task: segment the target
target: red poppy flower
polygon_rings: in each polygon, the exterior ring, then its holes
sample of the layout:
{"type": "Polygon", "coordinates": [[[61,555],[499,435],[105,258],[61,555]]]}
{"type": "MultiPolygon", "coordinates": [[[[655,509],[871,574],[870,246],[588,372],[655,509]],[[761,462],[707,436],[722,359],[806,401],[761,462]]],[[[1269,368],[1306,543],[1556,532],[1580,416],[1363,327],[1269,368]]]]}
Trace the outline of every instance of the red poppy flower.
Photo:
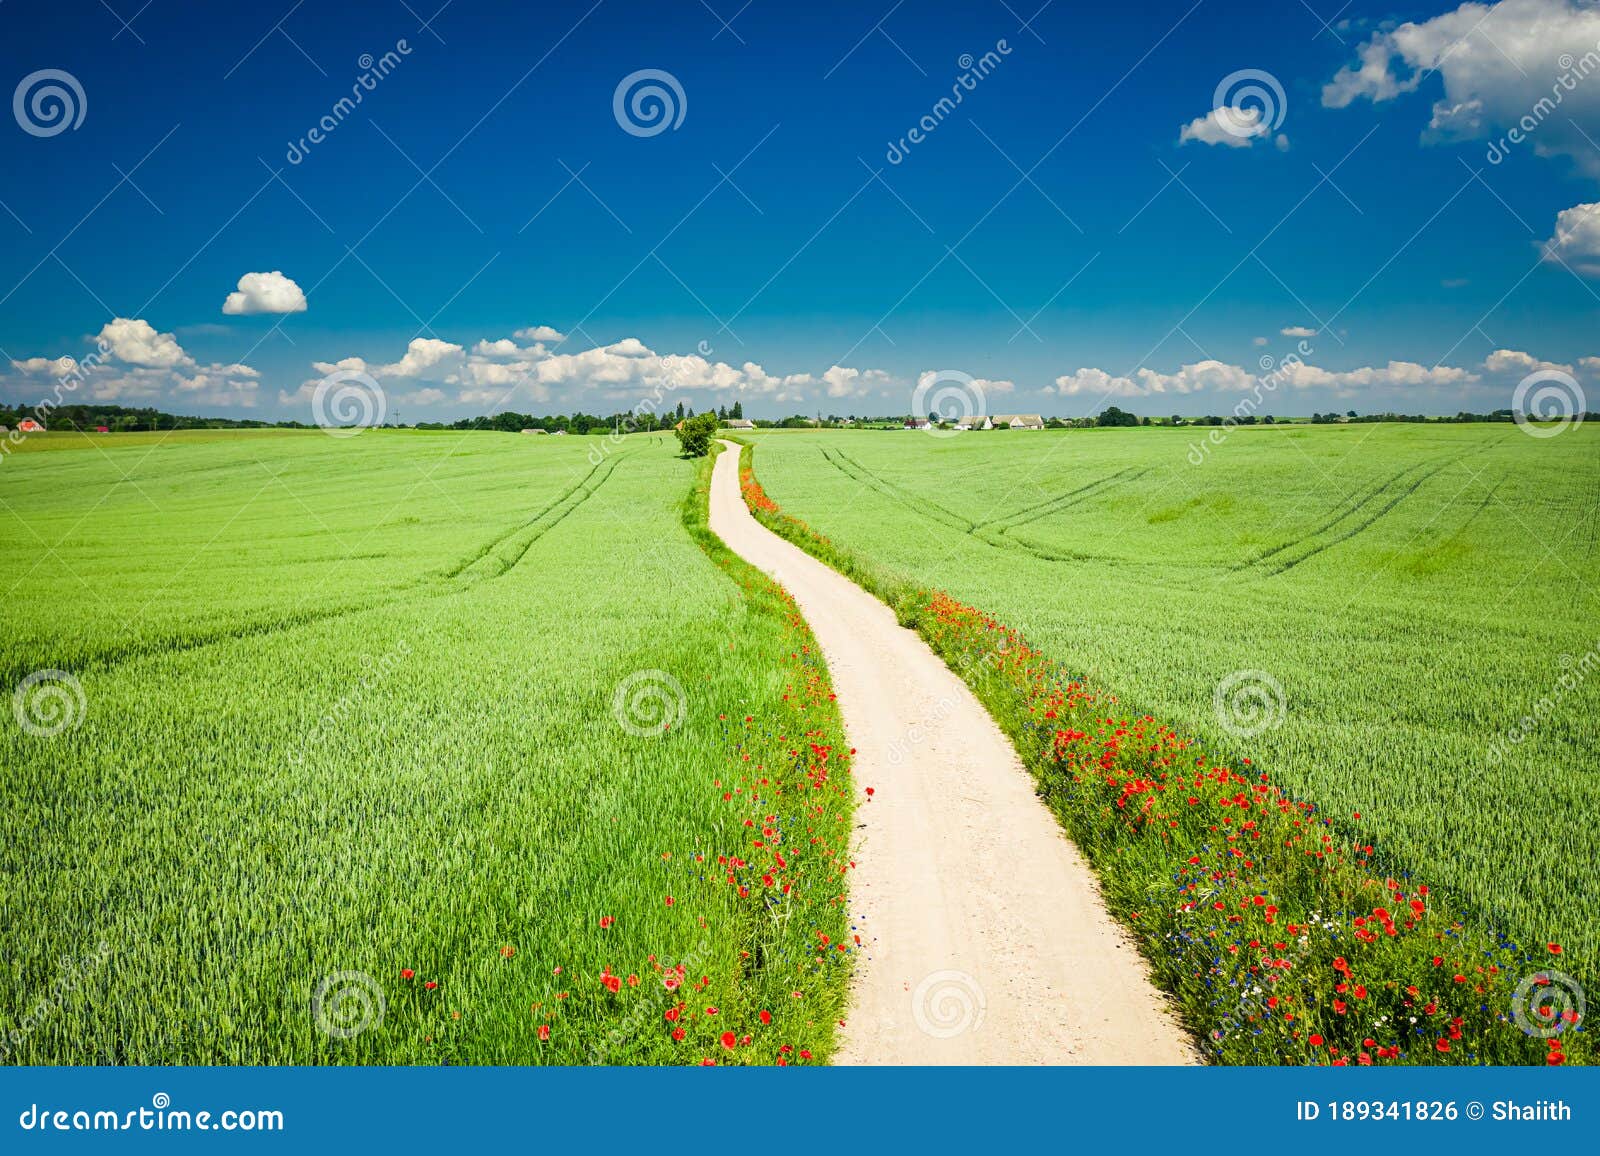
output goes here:
{"type": "Polygon", "coordinates": [[[615,994],[620,990],[621,982],[621,978],[611,975],[602,976],[602,983],[611,993],[615,994]]]}
{"type": "Polygon", "coordinates": [[[409,980],[414,978],[415,973],[413,969],[409,968],[401,969],[401,975],[402,979],[409,980]]]}
{"type": "Polygon", "coordinates": [[[547,1024],[538,1027],[538,1039],[542,1042],[547,1042],[550,1037],[550,1026],[547,1024]]]}
{"type": "Polygon", "coordinates": [[[438,986],[438,982],[429,980],[425,982],[424,987],[428,990],[435,990],[438,986]]]}
{"type": "Polygon", "coordinates": [[[675,902],[674,898],[669,895],[664,898],[664,902],[666,906],[673,906],[675,902]]]}
{"type": "Polygon", "coordinates": [[[672,1039],[676,1042],[680,1042],[686,1037],[686,1030],[680,1027],[681,1028],[674,1029],[671,1035],[672,1039]]]}
{"type": "Polygon", "coordinates": [[[1562,953],[1562,948],[1559,944],[1553,943],[1549,943],[1547,946],[1548,951],[1552,954],[1558,955],[1562,953]]]}
{"type": "Polygon", "coordinates": [[[812,1053],[808,1050],[803,1049],[799,1052],[799,1056],[803,1059],[812,1059],[812,1053]]]}
{"type": "Polygon", "coordinates": [[[1323,1037],[1319,1034],[1314,1033],[1309,1036],[1308,1042],[1312,1047],[1320,1047],[1323,1043],[1323,1037]]]}
{"type": "Polygon", "coordinates": [[[614,917],[608,916],[602,916],[599,920],[599,927],[602,929],[608,929],[614,924],[614,917]]]}
{"type": "Polygon", "coordinates": [[[720,1042],[725,1049],[731,1050],[735,1047],[737,1040],[735,1033],[731,1031],[725,1031],[720,1038],[720,1042]]]}
{"type": "Polygon", "coordinates": [[[759,1014],[760,1021],[764,1025],[770,1024],[772,1020],[771,1012],[766,1010],[761,1010],[759,1014]]]}
{"type": "Polygon", "coordinates": [[[1436,1050],[1442,1053],[1449,1053],[1451,1050],[1449,1041],[1441,1037],[1435,1044],[1436,1050]]]}

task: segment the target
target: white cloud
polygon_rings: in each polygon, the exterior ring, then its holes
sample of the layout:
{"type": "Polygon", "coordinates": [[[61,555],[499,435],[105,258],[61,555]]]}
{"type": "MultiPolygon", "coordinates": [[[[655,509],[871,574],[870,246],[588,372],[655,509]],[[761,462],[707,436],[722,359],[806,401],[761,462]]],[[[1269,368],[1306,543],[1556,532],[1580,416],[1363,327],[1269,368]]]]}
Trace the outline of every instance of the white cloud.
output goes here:
{"type": "Polygon", "coordinates": [[[1426,367],[1414,362],[1392,361],[1383,366],[1334,371],[1286,359],[1274,372],[1259,372],[1210,359],[1183,366],[1171,374],[1140,367],[1131,375],[1113,375],[1100,368],[1081,368],[1055,379],[1055,392],[1066,396],[1117,397],[1133,398],[1167,394],[1236,393],[1259,390],[1327,388],[1341,395],[1351,395],[1364,390],[1422,388],[1471,385],[1480,379],[1474,371],[1448,366],[1426,367]]]}
{"type": "Polygon", "coordinates": [[[493,341],[484,339],[478,341],[472,348],[472,352],[475,356],[484,357],[515,357],[521,354],[522,350],[512,339],[500,339],[493,341]]]}
{"type": "Polygon", "coordinates": [[[1501,349],[1493,351],[1485,360],[1484,367],[1490,374],[1509,374],[1524,375],[1541,370],[1554,370],[1570,374],[1574,368],[1568,364],[1543,361],[1525,352],[1501,349]]]}
{"type": "Polygon", "coordinates": [[[1600,276],[1600,203],[1583,203],[1561,211],[1556,218],[1554,235],[1542,246],[1547,261],[1558,261],[1587,276],[1600,276]]]}
{"type": "Polygon", "coordinates": [[[514,331],[513,337],[526,341],[543,342],[561,342],[566,339],[564,334],[547,325],[538,325],[514,331]]]}
{"type": "Polygon", "coordinates": [[[1127,376],[1114,376],[1099,368],[1080,368],[1072,373],[1057,377],[1055,381],[1056,392],[1070,396],[1084,394],[1112,397],[1133,397],[1144,396],[1148,391],[1127,376]]]}
{"type": "Polygon", "coordinates": [[[34,357],[10,362],[14,370],[31,376],[44,375],[60,379],[73,372],[79,363],[68,355],[57,358],[34,357]]]}
{"type": "Polygon", "coordinates": [[[1316,336],[1317,330],[1312,328],[1301,326],[1290,326],[1280,329],[1281,336],[1296,338],[1308,338],[1316,336]]]}
{"type": "Polygon", "coordinates": [[[458,363],[464,351],[462,346],[435,338],[414,338],[410,342],[404,356],[398,362],[379,367],[372,371],[375,375],[414,378],[441,376],[458,363]]]}
{"type": "Polygon", "coordinates": [[[1269,344],[1269,339],[1264,336],[1257,336],[1252,339],[1252,344],[1258,347],[1263,347],[1269,344]]]}
{"type": "Polygon", "coordinates": [[[1587,373],[1600,374],[1600,357],[1584,357],[1579,360],[1578,365],[1580,369],[1587,373]]]}
{"type": "Polygon", "coordinates": [[[127,364],[150,368],[169,368],[194,364],[171,333],[160,333],[144,319],[115,318],[104,326],[98,336],[100,342],[107,347],[109,356],[127,364]]]}
{"type": "Polygon", "coordinates": [[[242,275],[237,284],[237,291],[229,294],[223,303],[222,312],[227,315],[284,314],[306,311],[307,305],[305,295],[295,281],[276,270],[269,272],[253,272],[242,275]]]}
{"type": "Polygon", "coordinates": [[[1474,2],[1420,23],[1408,22],[1374,35],[1358,51],[1358,61],[1343,67],[1323,89],[1322,103],[1340,109],[1361,98],[1383,103],[1415,90],[1435,71],[1442,79],[1444,94],[1434,105],[1424,139],[1459,140],[1495,135],[1497,147],[1515,147],[1520,133],[1539,155],[1571,155],[1589,173],[1600,176],[1600,156],[1586,140],[1600,125],[1600,80],[1600,8],[1587,0],[1502,0],[1494,5],[1474,2]]]}
{"type": "Polygon", "coordinates": [[[863,370],[833,365],[821,375],[826,395],[831,398],[860,397],[865,396],[875,388],[886,384],[891,380],[888,374],[878,370],[863,370]]]}
{"type": "Polygon", "coordinates": [[[1234,148],[1248,148],[1256,139],[1271,136],[1271,127],[1264,120],[1260,109],[1247,106],[1239,107],[1223,105],[1181,127],[1179,144],[1194,140],[1210,145],[1222,145],[1234,148]]]}
{"type": "Polygon", "coordinates": [[[325,376],[341,371],[368,372],[368,363],[361,357],[347,357],[334,362],[319,361],[312,363],[313,367],[319,374],[325,376]]]}

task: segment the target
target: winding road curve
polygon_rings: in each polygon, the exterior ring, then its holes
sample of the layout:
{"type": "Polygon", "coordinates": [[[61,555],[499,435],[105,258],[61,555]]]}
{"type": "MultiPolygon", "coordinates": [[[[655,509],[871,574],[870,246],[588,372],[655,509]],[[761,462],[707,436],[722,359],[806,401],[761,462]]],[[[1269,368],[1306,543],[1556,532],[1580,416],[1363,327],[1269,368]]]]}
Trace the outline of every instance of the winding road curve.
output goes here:
{"type": "Polygon", "coordinates": [[[838,1062],[884,1064],[1176,1064],[1196,1062],[1192,1046],[1149,979],[1138,951],[1102,907],[1093,875],[1033,790],[1029,775],[1003,733],[961,680],[880,601],[760,525],[743,505],[738,483],[738,447],[727,442],[714,467],[709,525],[731,549],[782,583],[795,599],[824,651],[855,757],[855,781],[875,794],[858,808],[856,862],[851,897],[853,926],[864,944],[838,1062]]]}

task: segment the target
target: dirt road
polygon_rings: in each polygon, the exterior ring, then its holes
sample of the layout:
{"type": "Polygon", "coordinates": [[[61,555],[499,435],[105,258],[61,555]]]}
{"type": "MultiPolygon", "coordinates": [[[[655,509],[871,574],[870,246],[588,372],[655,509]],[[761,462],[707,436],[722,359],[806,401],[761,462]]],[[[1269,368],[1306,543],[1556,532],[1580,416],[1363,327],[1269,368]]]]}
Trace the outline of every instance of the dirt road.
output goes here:
{"type": "Polygon", "coordinates": [[[879,600],[755,522],[741,501],[735,446],[715,462],[709,525],[731,549],[780,581],[798,602],[826,657],[852,747],[857,786],[875,791],[858,809],[857,870],[852,873],[852,923],[864,942],[839,1062],[881,1064],[1159,1064],[1195,1062],[1192,1046],[1149,981],[1141,957],[1102,907],[1092,873],[1033,790],[1030,777],[1000,729],[964,684],[879,600]]]}

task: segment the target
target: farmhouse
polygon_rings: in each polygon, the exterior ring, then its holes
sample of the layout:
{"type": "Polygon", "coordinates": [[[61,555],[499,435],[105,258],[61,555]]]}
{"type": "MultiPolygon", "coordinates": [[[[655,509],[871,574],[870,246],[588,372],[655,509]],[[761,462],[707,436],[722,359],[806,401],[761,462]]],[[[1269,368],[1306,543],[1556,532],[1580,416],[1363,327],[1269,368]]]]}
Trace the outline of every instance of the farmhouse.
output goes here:
{"type": "Polygon", "coordinates": [[[981,415],[961,420],[955,424],[954,429],[960,431],[985,430],[993,428],[992,424],[987,416],[981,415]]]}
{"type": "Polygon", "coordinates": [[[915,430],[926,430],[930,428],[930,423],[927,419],[921,418],[907,418],[904,424],[904,428],[915,430]]]}
{"type": "Polygon", "coordinates": [[[724,427],[731,430],[752,430],[755,428],[753,422],[747,419],[730,419],[723,422],[724,427]]]}
{"type": "Polygon", "coordinates": [[[23,419],[19,422],[18,429],[22,432],[44,432],[45,428],[38,422],[32,419],[23,419]]]}
{"type": "Polygon", "coordinates": [[[545,435],[548,431],[542,428],[536,427],[529,427],[521,430],[520,432],[525,435],[545,435]]]}
{"type": "Polygon", "coordinates": [[[1042,416],[1035,414],[1000,414],[993,417],[993,424],[997,426],[1003,425],[1013,429],[1045,429],[1042,416]]]}

